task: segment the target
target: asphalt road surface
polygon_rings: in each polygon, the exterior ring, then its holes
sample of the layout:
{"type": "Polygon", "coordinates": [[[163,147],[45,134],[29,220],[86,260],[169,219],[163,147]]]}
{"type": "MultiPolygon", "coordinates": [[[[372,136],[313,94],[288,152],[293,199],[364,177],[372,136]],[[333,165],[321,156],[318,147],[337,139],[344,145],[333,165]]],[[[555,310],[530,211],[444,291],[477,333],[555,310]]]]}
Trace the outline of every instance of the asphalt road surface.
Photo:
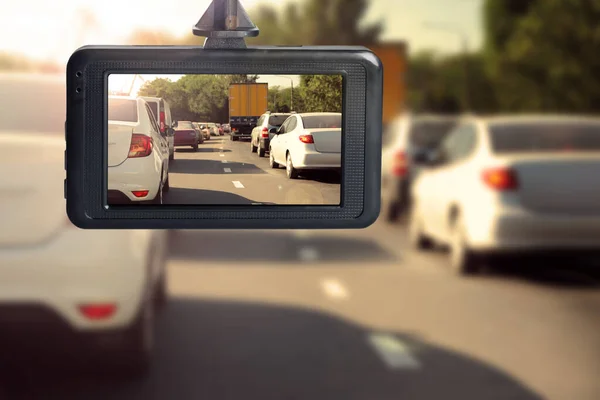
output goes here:
{"type": "Polygon", "coordinates": [[[214,137],[200,145],[198,151],[194,152],[191,148],[176,148],[175,160],[170,163],[170,183],[171,189],[164,199],[166,204],[237,205],[269,204],[296,205],[315,204],[340,205],[340,176],[334,172],[316,171],[301,175],[299,179],[289,180],[286,176],[285,168],[275,169],[269,168],[269,157],[260,157],[255,153],[251,153],[249,141],[231,141],[229,136],[214,137]]]}
{"type": "Polygon", "coordinates": [[[379,222],[367,230],[332,232],[276,231],[201,231],[173,232],[169,270],[170,303],[157,322],[158,333],[156,358],[149,376],[142,381],[126,383],[103,376],[103,371],[64,370],[53,359],[48,367],[26,362],[24,375],[5,377],[5,387],[14,390],[14,399],[220,399],[396,400],[401,399],[522,400],[555,399],[597,400],[600,396],[600,289],[597,270],[571,259],[537,260],[518,260],[470,280],[450,276],[444,251],[421,254],[408,250],[405,229],[379,222]]]}

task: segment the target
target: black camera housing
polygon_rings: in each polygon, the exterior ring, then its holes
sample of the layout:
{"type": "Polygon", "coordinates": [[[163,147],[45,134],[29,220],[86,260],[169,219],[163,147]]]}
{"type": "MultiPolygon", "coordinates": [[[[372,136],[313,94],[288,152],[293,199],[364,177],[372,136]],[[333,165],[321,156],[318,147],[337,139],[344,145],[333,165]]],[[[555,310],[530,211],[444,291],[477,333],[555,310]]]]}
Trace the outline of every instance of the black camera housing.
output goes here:
{"type": "Polygon", "coordinates": [[[288,47],[265,46],[226,50],[187,46],[87,46],[79,49],[70,58],[67,67],[66,171],[65,194],[68,216],[76,226],[86,229],[328,229],[367,227],[377,219],[380,209],[383,68],[381,61],[367,48],[338,46],[288,47]],[[285,74],[291,75],[314,74],[335,74],[343,76],[343,125],[341,202],[339,206],[315,205],[299,206],[277,205],[244,206],[240,205],[208,206],[204,205],[109,207],[107,200],[107,133],[108,75],[115,74],[285,74]]]}

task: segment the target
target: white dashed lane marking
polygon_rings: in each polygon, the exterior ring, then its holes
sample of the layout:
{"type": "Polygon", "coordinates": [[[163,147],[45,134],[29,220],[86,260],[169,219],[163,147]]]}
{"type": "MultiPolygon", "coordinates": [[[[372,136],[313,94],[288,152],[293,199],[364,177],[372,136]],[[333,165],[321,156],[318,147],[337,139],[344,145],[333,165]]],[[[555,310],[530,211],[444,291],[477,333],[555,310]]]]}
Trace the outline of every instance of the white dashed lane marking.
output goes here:
{"type": "Polygon", "coordinates": [[[333,299],[338,300],[345,300],[349,298],[349,293],[347,289],[336,279],[323,279],[320,283],[323,291],[327,296],[333,299]]]}
{"type": "Polygon", "coordinates": [[[239,181],[233,181],[233,185],[237,188],[245,188],[243,184],[239,181]]]}
{"type": "Polygon", "coordinates": [[[222,163],[228,163],[228,161],[226,160],[222,160],[222,163]]]}
{"type": "Polygon", "coordinates": [[[230,173],[232,172],[231,168],[224,168],[224,172],[226,173],[230,173]]]}
{"type": "Polygon", "coordinates": [[[409,347],[393,335],[383,333],[373,333],[368,336],[368,342],[389,369],[421,369],[421,364],[417,359],[413,357],[408,348],[409,347]]]}

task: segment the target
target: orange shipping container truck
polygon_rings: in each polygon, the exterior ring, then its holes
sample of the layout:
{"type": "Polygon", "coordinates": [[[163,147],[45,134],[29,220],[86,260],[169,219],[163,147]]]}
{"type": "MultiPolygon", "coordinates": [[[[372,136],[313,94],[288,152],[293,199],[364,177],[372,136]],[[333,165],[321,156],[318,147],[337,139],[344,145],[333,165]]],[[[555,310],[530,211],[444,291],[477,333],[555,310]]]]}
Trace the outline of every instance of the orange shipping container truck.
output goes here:
{"type": "Polygon", "coordinates": [[[374,45],[365,46],[370,49],[381,59],[384,67],[383,111],[383,122],[384,126],[390,123],[393,119],[404,111],[406,106],[406,87],[405,76],[407,68],[407,45],[403,42],[385,42],[374,45]]]}
{"type": "Polygon", "coordinates": [[[268,83],[241,83],[239,84],[231,84],[229,88],[229,120],[231,127],[231,140],[235,141],[241,138],[249,138],[253,129],[256,125],[260,116],[266,112],[268,107],[268,83]]]}

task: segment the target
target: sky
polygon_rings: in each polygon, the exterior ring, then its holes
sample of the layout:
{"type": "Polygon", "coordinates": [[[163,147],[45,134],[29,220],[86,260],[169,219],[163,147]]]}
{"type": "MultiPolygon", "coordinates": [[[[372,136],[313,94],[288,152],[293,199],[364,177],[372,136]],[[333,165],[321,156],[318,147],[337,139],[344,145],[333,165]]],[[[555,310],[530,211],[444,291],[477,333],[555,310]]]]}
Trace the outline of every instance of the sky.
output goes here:
{"type": "MultiPolygon", "coordinates": [[[[76,48],[86,44],[123,44],[126,37],[133,31],[139,29],[151,29],[164,30],[179,36],[192,35],[191,30],[209,5],[211,0],[58,0],[54,1],[40,0],[7,0],[2,6],[0,17],[0,52],[18,52],[34,58],[49,60],[65,63],[76,48]]],[[[411,51],[430,49],[445,53],[457,52],[460,48],[460,35],[429,28],[424,24],[431,23],[448,25],[467,38],[471,49],[477,49],[481,44],[481,8],[483,0],[372,0],[366,20],[382,20],[385,25],[383,39],[391,41],[406,40],[411,51]]],[[[258,4],[263,3],[281,7],[287,0],[241,0],[246,9],[250,10],[258,4]]],[[[198,37],[198,45],[203,44],[203,38],[198,37]]]]}
{"type": "MultiPolygon", "coordinates": [[[[136,75],[124,74],[111,74],[109,77],[109,92],[128,92],[131,88],[131,95],[136,96],[139,90],[146,81],[152,81],[158,78],[165,78],[175,82],[185,75],[177,75],[173,74],[169,75],[143,74],[136,78],[136,75]]],[[[300,82],[300,76],[294,75],[284,75],[280,76],[270,75],[260,75],[257,81],[259,83],[268,83],[270,87],[278,86],[285,87],[291,87],[291,80],[293,80],[295,88],[300,82]]]]}

